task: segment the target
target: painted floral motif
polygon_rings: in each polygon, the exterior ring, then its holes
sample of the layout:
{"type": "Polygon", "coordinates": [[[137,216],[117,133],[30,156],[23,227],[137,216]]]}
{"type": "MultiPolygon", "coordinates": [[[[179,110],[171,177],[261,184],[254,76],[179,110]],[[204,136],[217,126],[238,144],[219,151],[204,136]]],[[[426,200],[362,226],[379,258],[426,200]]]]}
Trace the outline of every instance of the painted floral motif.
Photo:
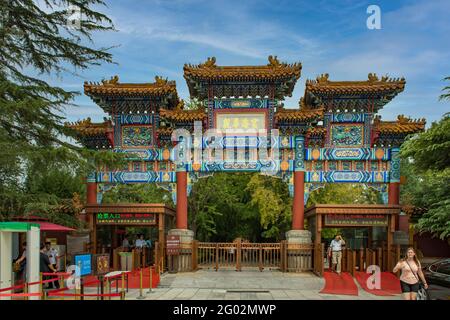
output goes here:
{"type": "Polygon", "coordinates": [[[122,145],[125,147],[134,147],[149,146],[153,144],[153,137],[152,128],[148,126],[123,126],[122,129],[122,145]]]}
{"type": "Polygon", "coordinates": [[[341,147],[358,146],[362,146],[363,142],[363,125],[331,125],[331,144],[338,147],[343,146],[341,147]]]}

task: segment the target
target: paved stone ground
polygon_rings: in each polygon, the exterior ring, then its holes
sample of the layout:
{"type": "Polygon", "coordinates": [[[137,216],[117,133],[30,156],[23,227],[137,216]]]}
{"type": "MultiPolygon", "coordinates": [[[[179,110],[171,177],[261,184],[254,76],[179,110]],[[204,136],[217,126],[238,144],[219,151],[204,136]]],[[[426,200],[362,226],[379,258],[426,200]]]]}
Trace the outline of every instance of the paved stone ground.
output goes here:
{"type": "MultiPolygon", "coordinates": [[[[162,274],[160,286],[151,293],[147,293],[148,289],[144,289],[145,299],[152,300],[281,300],[380,300],[401,299],[400,295],[385,297],[376,296],[368,293],[359,287],[359,296],[320,294],[319,291],[324,287],[324,279],[318,277],[311,273],[282,273],[278,271],[265,271],[261,272],[252,270],[239,272],[232,270],[218,270],[220,271],[200,270],[195,272],[172,274],[162,274]]],[[[139,294],[139,290],[133,289],[126,295],[126,299],[135,299],[139,294]]]]}

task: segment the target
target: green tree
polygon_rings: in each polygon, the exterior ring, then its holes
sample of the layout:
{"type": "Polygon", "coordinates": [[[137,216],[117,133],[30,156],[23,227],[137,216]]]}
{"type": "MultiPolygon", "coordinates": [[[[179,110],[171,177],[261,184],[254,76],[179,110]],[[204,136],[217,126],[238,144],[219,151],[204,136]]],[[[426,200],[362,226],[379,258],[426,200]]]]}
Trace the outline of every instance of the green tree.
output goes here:
{"type": "Polygon", "coordinates": [[[420,209],[425,212],[418,217],[414,217],[413,221],[417,230],[421,232],[429,232],[433,235],[443,239],[448,238],[450,234],[450,163],[448,156],[450,153],[450,118],[447,113],[439,122],[435,122],[427,131],[409,139],[403,145],[400,153],[403,159],[402,164],[402,174],[407,177],[407,184],[403,186],[401,191],[402,203],[412,205],[420,209]]]}
{"type": "Polygon", "coordinates": [[[189,200],[189,219],[190,227],[196,234],[198,238],[203,241],[231,241],[238,237],[241,237],[253,240],[258,236],[254,229],[259,226],[253,222],[257,222],[257,211],[247,206],[251,196],[245,190],[252,174],[248,173],[216,173],[212,176],[203,178],[194,184],[189,200]]]}
{"type": "MultiPolygon", "coordinates": [[[[442,100],[446,99],[444,100],[450,100],[450,86],[445,86],[443,90],[445,93],[444,92],[441,96],[440,94],[440,99],[442,100]]],[[[450,77],[446,77],[444,80],[450,81],[450,77]]]]}
{"type": "Polygon", "coordinates": [[[104,193],[103,198],[103,203],[162,203],[172,207],[174,207],[173,201],[171,196],[169,192],[160,188],[154,184],[120,184],[115,186],[110,190],[104,193]]]}
{"type": "Polygon", "coordinates": [[[421,171],[432,170],[443,170],[450,167],[450,157],[448,156],[450,153],[450,117],[448,113],[438,122],[434,122],[429,129],[417,136],[411,138],[402,145],[401,152],[401,157],[412,159],[416,168],[421,171]]]}
{"type": "Polygon", "coordinates": [[[287,184],[281,180],[273,177],[257,174],[252,177],[247,185],[247,189],[251,194],[251,200],[250,204],[256,207],[259,210],[260,224],[263,230],[262,235],[265,238],[270,238],[278,241],[284,238],[284,233],[290,229],[292,214],[292,200],[289,194],[287,184]]]}
{"type": "Polygon", "coordinates": [[[4,219],[6,215],[40,211],[47,212],[58,204],[64,207],[71,198],[62,198],[60,190],[54,190],[52,186],[57,185],[68,190],[72,188],[73,171],[67,170],[59,170],[60,166],[79,168],[76,174],[83,175],[102,163],[113,167],[121,157],[108,152],[93,152],[68,142],[67,136],[74,136],[74,132],[64,126],[63,108],[72,107],[72,100],[78,92],[68,91],[45,80],[63,76],[67,73],[75,73],[101,63],[112,62],[112,57],[107,48],[93,48],[91,36],[93,32],[110,30],[114,29],[110,18],[94,10],[105,3],[101,0],[44,0],[39,2],[31,0],[5,0],[0,2],[0,146],[0,211],[4,219]],[[76,29],[68,23],[69,6],[78,7],[81,13],[76,29]],[[45,193],[44,187],[56,192],[56,194],[45,193]],[[56,184],[44,183],[45,178],[56,184]],[[47,169],[55,170],[54,176],[47,169]],[[67,181],[62,178],[67,175],[67,181]]]}

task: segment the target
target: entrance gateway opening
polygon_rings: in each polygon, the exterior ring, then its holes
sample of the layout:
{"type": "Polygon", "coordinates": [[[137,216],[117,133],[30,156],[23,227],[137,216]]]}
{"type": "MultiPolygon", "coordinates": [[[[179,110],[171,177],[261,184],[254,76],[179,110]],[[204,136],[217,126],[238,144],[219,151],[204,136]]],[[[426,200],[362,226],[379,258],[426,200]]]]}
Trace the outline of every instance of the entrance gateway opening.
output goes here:
{"type": "MultiPolygon", "coordinates": [[[[156,76],[154,83],[121,83],[118,76],[98,83],[85,83],[83,91],[111,117],[102,123],[93,123],[88,119],[66,125],[77,131],[80,142],[89,148],[123,153],[129,161],[120,171],[102,167],[87,176],[87,199],[86,222],[90,225],[91,251],[97,253],[97,233],[99,220],[92,208],[101,205],[102,194],[108,185],[135,183],[154,183],[170,192],[175,204],[175,225],[166,231],[158,230],[158,244],[152,254],[160,256],[152,260],[162,269],[171,268],[176,271],[188,271],[203,267],[217,269],[227,267],[243,270],[247,267],[277,268],[283,271],[299,271],[312,270],[321,275],[324,269],[325,246],[322,231],[328,227],[351,228],[354,234],[343,254],[345,268],[362,270],[375,262],[387,270],[400,254],[400,247],[409,245],[408,216],[402,214],[399,203],[400,169],[399,149],[406,136],[424,130],[425,121],[399,116],[396,121],[382,121],[378,111],[404,89],[405,79],[380,77],[370,72],[366,81],[331,81],[327,73],[307,81],[304,94],[296,107],[284,107],[283,99],[290,96],[301,73],[301,63],[281,63],[277,58],[269,55],[268,64],[256,66],[218,66],[214,57],[197,65],[186,64],[183,69],[192,102],[188,107],[178,96],[175,82],[156,76]],[[188,224],[188,197],[196,180],[216,172],[259,172],[276,176],[286,183],[293,199],[291,228],[280,243],[248,243],[238,239],[231,243],[207,243],[198,241],[188,224]],[[321,187],[326,183],[361,183],[382,192],[384,205],[316,206],[305,211],[305,204],[311,192],[321,187]]],[[[124,213],[128,204],[115,205],[116,214],[124,213]]]]}

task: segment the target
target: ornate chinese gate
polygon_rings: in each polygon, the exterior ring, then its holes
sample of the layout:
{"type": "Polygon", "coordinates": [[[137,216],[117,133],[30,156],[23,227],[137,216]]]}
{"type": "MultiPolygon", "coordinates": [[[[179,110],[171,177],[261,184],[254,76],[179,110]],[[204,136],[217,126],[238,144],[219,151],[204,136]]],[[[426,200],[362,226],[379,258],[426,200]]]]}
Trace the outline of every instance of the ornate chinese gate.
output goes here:
{"type": "MultiPolygon", "coordinates": [[[[183,69],[190,96],[198,101],[188,110],[178,96],[175,82],[157,76],[154,83],[121,83],[118,76],[98,83],[86,82],[83,91],[111,116],[104,123],[93,123],[88,119],[67,125],[78,132],[78,139],[86,147],[99,150],[108,149],[124,155],[129,162],[121,169],[99,167],[87,176],[87,205],[97,205],[101,200],[102,184],[155,183],[171,192],[176,208],[176,225],[168,234],[180,236],[184,246],[178,258],[178,269],[190,269],[197,265],[218,268],[276,268],[288,271],[313,269],[320,275],[323,270],[322,255],[324,251],[320,242],[320,224],[316,231],[314,260],[305,261],[313,248],[291,246],[311,246],[311,233],[305,229],[305,205],[310,193],[328,183],[363,183],[382,192],[384,205],[399,205],[400,185],[400,147],[407,136],[424,130],[425,119],[413,120],[401,115],[394,121],[382,121],[377,112],[404,89],[406,81],[402,78],[379,77],[370,72],[365,81],[331,81],[327,73],[306,81],[304,94],[296,108],[285,108],[283,101],[287,96],[291,96],[302,69],[301,63],[287,64],[270,55],[267,64],[256,66],[219,66],[213,57],[198,65],[186,64],[183,69]],[[196,181],[215,172],[258,172],[275,176],[286,182],[293,200],[291,229],[285,234],[289,247],[282,243],[271,244],[199,243],[196,250],[193,246],[195,236],[188,223],[188,197],[196,181]]],[[[396,214],[392,219],[387,236],[389,244],[394,241],[394,234],[408,237],[408,216],[396,214]]],[[[95,217],[91,214],[88,218],[94,250],[97,246],[94,230],[95,217]]]]}

